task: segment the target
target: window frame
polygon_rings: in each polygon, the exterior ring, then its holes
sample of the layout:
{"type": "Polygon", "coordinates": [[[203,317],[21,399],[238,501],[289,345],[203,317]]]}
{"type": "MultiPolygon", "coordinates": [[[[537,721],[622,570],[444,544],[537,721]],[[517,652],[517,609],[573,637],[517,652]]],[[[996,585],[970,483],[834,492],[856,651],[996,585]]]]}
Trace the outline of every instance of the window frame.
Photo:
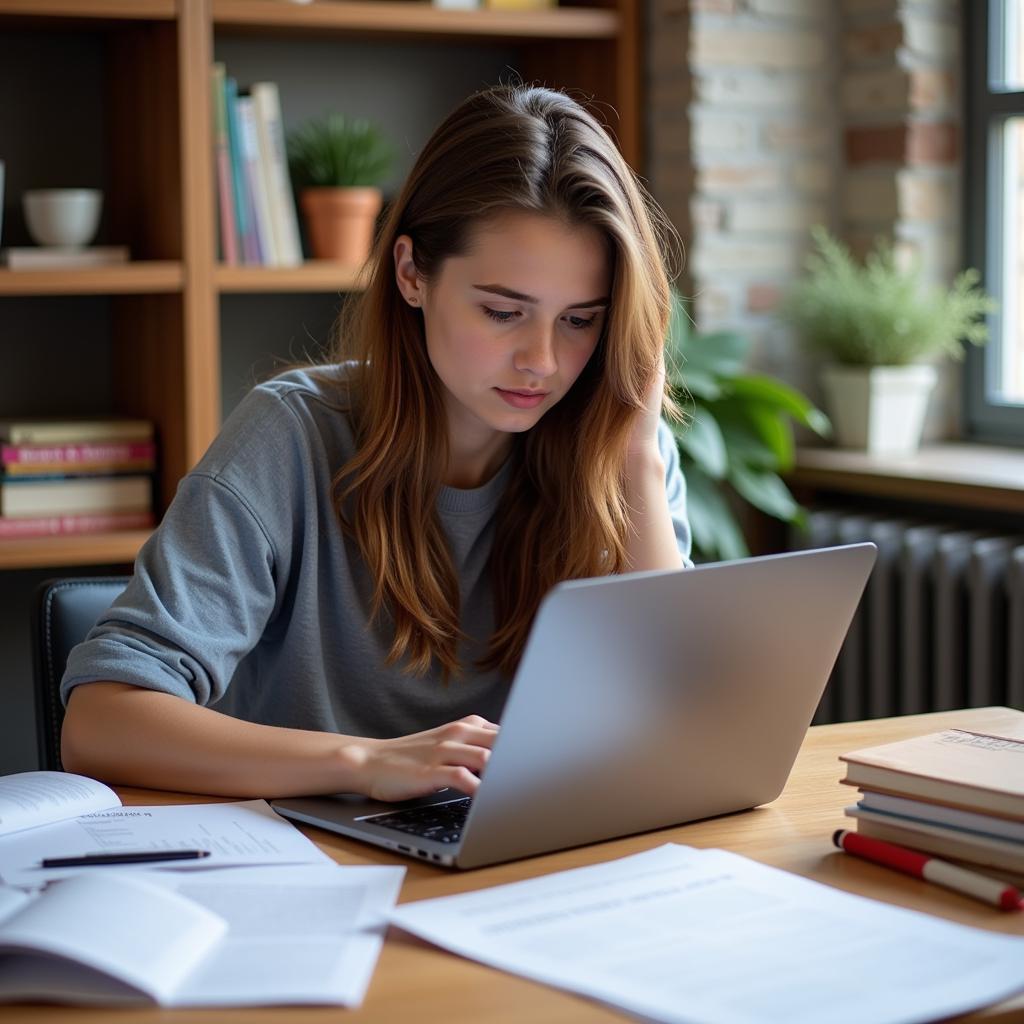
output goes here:
{"type": "MultiPolygon", "coordinates": [[[[1024,88],[1016,91],[995,91],[989,86],[996,61],[1002,61],[1002,50],[990,44],[997,28],[993,14],[997,0],[976,0],[963,4],[964,45],[964,114],[965,136],[963,209],[966,264],[978,268],[987,291],[999,298],[1003,276],[1003,237],[990,226],[1001,222],[1003,179],[999,140],[1001,122],[1018,115],[1024,120],[1024,88]]],[[[967,351],[964,372],[964,432],[971,440],[1024,444],[1024,404],[999,403],[990,399],[986,386],[1004,322],[1001,309],[988,317],[990,342],[985,346],[967,351]]]]}

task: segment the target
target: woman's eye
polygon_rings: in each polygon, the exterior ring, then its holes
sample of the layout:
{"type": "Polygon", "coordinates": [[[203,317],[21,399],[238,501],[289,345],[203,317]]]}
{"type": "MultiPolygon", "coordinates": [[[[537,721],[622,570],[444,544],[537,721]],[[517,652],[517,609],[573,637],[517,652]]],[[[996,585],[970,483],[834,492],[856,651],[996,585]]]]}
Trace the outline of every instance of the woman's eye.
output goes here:
{"type": "Polygon", "coordinates": [[[510,322],[520,315],[518,311],[512,311],[496,310],[492,308],[484,306],[482,307],[485,314],[493,320],[500,323],[506,323],[510,322]]]}
{"type": "Polygon", "coordinates": [[[572,328],[581,330],[586,329],[594,325],[597,320],[596,314],[588,318],[573,316],[567,317],[567,321],[572,328]]]}

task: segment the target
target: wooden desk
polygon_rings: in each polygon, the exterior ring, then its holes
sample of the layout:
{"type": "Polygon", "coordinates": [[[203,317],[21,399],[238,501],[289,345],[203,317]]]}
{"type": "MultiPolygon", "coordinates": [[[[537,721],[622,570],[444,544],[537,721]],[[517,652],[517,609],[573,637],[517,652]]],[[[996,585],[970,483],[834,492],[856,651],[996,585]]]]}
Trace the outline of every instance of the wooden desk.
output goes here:
{"type": "MultiPolygon", "coordinates": [[[[671,841],[699,847],[721,847],[846,890],[963,923],[1024,936],[1024,914],[1005,914],[969,899],[835,851],[831,844],[831,833],[848,822],[841,810],[853,800],[855,791],[838,783],[843,771],[837,756],[850,750],[955,726],[984,727],[989,711],[978,709],[811,728],[782,797],[771,804],[749,812],[470,872],[452,872],[408,860],[314,828],[306,831],[342,864],[402,864],[408,867],[401,902],[439,896],[513,881],[623,856],[671,841]]],[[[0,1008],[0,1024],[150,1024],[157,1022],[235,1024],[243,1021],[258,1024],[369,1024],[397,1024],[416,1019],[432,1024],[523,1024],[528,1021],[561,1024],[621,1021],[631,1019],[589,1001],[470,962],[393,932],[385,944],[364,1005],[356,1012],[337,1008],[179,1011],[143,1010],[122,1011],[26,1006],[0,1008]]],[[[1024,996],[960,1020],[1024,1022],[1024,996]]],[[[141,790],[127,790],[122,793],[126,803],[151,803],[176,798],[141,790]]]]}

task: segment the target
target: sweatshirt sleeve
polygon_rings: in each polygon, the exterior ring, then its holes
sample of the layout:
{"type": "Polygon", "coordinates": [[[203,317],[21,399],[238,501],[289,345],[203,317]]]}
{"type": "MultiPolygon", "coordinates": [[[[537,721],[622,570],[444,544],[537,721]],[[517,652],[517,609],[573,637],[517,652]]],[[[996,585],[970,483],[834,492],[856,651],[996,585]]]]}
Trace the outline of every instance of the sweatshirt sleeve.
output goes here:
{"type": "Polygon", "coordinates": [[[222,697],[240,659],[257,644],[275,606],[274,557],[268,537],[244,500],[227,483],[195,472],[184,480],[162,524],[140,552],[129,586],[70,655],[61,687],[61,697],[66,703],[72,687],[92,681],[119,681],[180,696],[204,705],[222,697]]]}
{"type": "Polygon", "coordinates": [[[294,415],[275,393],[251,393],[238,408],[195,470],[183,479],[163,521],[139,553],[131,583],[83,641],[72,650],[60,689],[65,703],[72,687],[95,681],[118,681],[173,694],[206,705],[222,698],[240,660],[259,643],[279,604],[282,581],[287,579],[295,517],[303,517],[304,462],[308,461],[294,415]]]}
{"type": "Polygon", "coordinates": [[[681,467],[677,445],[671,429],[663,419],[659,425],[658,442],[666,470],[666,493],[678,547],[687,567],[692,567],[693,563],[691,558],[692,538],[688,518],[686,481],[681,467]]]}

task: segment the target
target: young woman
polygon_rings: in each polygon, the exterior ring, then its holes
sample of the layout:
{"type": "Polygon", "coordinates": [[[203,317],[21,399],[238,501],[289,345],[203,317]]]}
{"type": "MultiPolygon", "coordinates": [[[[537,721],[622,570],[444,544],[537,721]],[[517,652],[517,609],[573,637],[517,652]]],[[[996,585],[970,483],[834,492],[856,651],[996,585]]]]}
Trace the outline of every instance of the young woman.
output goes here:
{"type": "Polygon", "coordinates": [[[475,94],[450,115],[425,146],[378,236],[365,291],[346,307],[335,364],[289,372],[251,391],[196,468],[183,480],[162,524],[140,553],[131,584],[70,658],[64,680],[63,760],[66,768],[124,784],[236,796],[275,796],[346,791],[397,801],[448,786],[472,793],[485,766],[511,679],[540,600],[561,579],[684,566],[689,552],[684,485],[671,435],[661,419],[671,231],[595,118],[569,97],[546,89],[507,86],[475,94]]]}

